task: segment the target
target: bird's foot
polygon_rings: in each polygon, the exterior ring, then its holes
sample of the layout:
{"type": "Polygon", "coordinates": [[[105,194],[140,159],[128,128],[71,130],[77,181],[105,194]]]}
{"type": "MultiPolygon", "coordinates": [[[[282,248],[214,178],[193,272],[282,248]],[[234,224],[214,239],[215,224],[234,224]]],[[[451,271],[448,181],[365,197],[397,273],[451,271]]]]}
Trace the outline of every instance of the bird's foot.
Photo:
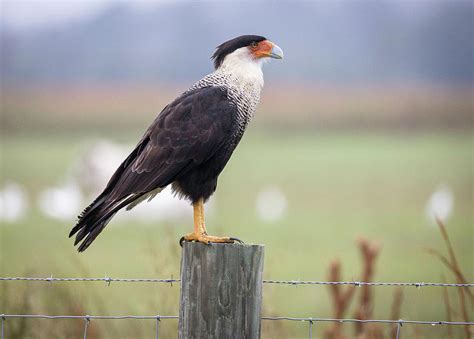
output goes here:
{"type": "Polygon", "coordinates": [[[205,232],[201,233],[192,232],[182,237],[179,242],[181,246],[184,241],[194,241],[203,243],[207,244],[216,243],[232,243],[236,242],[243,243],[243,241],[237,238],[233,237],[223,237],[211,236],[206,233],[205,232]]]}

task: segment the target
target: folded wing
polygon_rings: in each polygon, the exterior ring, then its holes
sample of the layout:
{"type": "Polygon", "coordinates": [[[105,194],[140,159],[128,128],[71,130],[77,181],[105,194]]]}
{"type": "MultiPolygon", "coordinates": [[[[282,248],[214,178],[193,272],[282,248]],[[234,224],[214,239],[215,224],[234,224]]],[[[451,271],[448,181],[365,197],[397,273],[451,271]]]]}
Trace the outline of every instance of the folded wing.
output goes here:
{"type": "Polygon", "coordinates": [[[223,146],[230,136],[235,107],[229,102],[225,88],[219,87],[207,87],[186,92],[164,108],[145,133],[141,140],[132,152],[119,167],[112,176],[104,191],[84,210],[75,226],[70,233],[70,237],[77,233],[75,241],[75,245],[82,241],[78,251],[84,251],[105,227],[112,217],[122,208],[132,203],[137,199],[150,192],[166,186],[176,180],[181,175],[209,159],[223,146]]]}

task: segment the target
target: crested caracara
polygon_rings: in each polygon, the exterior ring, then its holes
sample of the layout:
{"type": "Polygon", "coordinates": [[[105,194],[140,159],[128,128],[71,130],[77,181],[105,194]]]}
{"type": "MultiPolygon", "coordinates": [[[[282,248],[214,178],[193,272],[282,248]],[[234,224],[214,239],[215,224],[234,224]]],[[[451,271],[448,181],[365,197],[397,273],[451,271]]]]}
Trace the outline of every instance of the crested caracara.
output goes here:
{"type": "Polygon", "coordinates": [[[122,208],[130,209],[146,199],[151,200],[168,185],[180,196],[191,201],[194,209],[194,231],[184,236],[181,240],[204,242],[234,242],[237,238],[211,236],[207,234],[204,219],[204,203],[216,190],[218,177],[233,153],[255,111],[263,84],[262,63],[268,58],[283,59],[283,52],[278,46],[262,36],[252,35],[243,35],[218,45],[213,56],[215,71],[204,77],[163,109],[153,122],[135,148],[114,173],[104,190],[80,215],[77,223],[72,229],[69,236],[76,234],[75,245],[79,244],[78,251],[82,252],[89,246],[105,227],[114,215],[122,208]]]}

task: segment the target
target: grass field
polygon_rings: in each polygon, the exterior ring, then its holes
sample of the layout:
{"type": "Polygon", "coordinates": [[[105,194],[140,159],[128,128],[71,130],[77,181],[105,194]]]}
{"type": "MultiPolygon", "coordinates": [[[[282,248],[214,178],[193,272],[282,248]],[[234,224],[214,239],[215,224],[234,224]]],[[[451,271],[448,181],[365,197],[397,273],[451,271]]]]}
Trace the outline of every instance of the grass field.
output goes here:
{"type": "MultiPolygon", "coordinates": [[[[215,212],[207,219],[208,229],[215,234],[230,234],[251,243],[266,244],[265,279],[326,280],[328,264],[337,257],[342,261],[344,278],[351,281],[359,279],[360,261],[355,241],[359,237],[364,237],[381,245],[376,274],[377,281],[440,281],[442,274],[449,281],[455,281],[437,260],[425,251],[431,246],[444,252],[440,233],[425,217],[425,205],[432,192],[441,184],[449,185],[454,194],[454,211],[446,226],[469,280],[473,281],[473,165],[471,132],[425,132],[419,133],[343,132],[324,133],[307,131],[303,133],[254,130],[246,136],[220,178],[215,200],[215,212]],[[255,208],[257,193],[268,186],[278,186],[288,199],[288,213],[275,223],[267,223],[258,218],[255,208]]],[[[127,225],[113,221],[87,252],[78,255],[66,235],[74,222],[62,223],[48,219],[33,205],[27,217],[19,223],[4,223],[1,227],[1,276],[63,276],[162,277],[179,276],[179,237],[192,228],[191,207],[188,222],[180,224],[141,224],[127,225]]],[[[177,314],[179,287],[143,284],[70,283],[44,284],[1,283],[2,313],[99,314],[177,314]]],[[[57,182],[79,151],[85,136],[33,135],[27,136],[4,136],[2,142],[1,181],[13,180],[25,185],[33,204],[40,190],[57,182]]],[[[264,286],[264,311],[266,315],[330,317],[331,303],[325,287],[264,286]]],[[[441,289],[427,287],[420,290],[405,288],[405,300],[401,314],[404,319],[446,320],[441,289]]],[[[110,338],[142,337],[154,334],[153,321],[97,322],[91,325],[91,337],[110,338]]],[[[81,334],[83,322],[72,328],[66,320],[50,321],[28,320],[26,324],[11,320],[6,330],[36,338],[35,331],[54,331],[63,337],[81,334]]],[[[266,338],[297,338],[306,336],[308,326],[301,324],[265,324],[263,333],[266,338]]],[[[377,318],[389,318],[393,289],[378,286],[375,290],[377,318]]],[[[443,338],[445,329],[430,328],[417,335],[422,338],[443,338]]],[[[162,321],[164,338],[174,337],[176,321],[162,321]]],[[[113,139],[133,144],[140,136],[131,134],[113,139]]],[[[159,197],[151,203],[161,203],[159,197]]],[[[408,333],[415,333],[407,326],[408,333]]]]}

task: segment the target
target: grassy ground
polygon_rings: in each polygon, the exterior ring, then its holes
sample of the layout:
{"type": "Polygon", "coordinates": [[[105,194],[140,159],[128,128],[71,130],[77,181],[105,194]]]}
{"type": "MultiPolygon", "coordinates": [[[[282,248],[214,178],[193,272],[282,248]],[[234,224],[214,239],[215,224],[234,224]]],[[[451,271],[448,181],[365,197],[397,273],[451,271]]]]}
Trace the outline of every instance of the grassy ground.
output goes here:
{"type": "MultiPolygon", "coordinates": [[[[266,244],[265,279],[293,279],[326,280],[328,264],[335,258],[341,258],[345,280],[359,279],[360,261],[355,240],[362,236],[379,243],[382,248],[377,267],[376,281],[439,281],[445,270],[439,262],[424,251],[428,246],[443,250],[440,232],[426,221],[424,210],[427,199],[439,184],[447,184],[454,192],[455,203],[453,215],[446,225],[470,281],[474,278],[472,267],[473,202],[472,134],[468,133],[395,133],[343,132],[324,134],[319,132],[285,133],[253,130],[244,140],[220,178],[214,214],[208,219],[208,229],[215,234],[229,234],[253,243],[266,244]],[[257,193],[268,186],[278,186],[288,198],[288,213],[276,223],[267,223],[259,219],[255,209],[257,193]]],[[[44,217],[33,205],[27,218],[19,223],[1,225],[1,276],[48,275],[60,276],[179,277],[179,247],[176,240],[191,228],[191,207],[187,224],[145,224],[122,225],[114,220],[86,253],[77,255],[67,234],[74,220],[64,224],[44,217]]],[[[179,287],[143,284],[72,283],[42,284],[2,283],[0,295],[3,313],[152,314],[177,314],[179,287]]],[[[53,184],[63,175],[79,150],[84,137],[46,136],[7,136],[2,141],[1,180],[15,180],[26,186],[32,203],[41,189],[53,184]]],[[[325,287],[265,286],[264,312],[268,315],[331,317],[331,302],[325,287]]],[[[405,319],[445,320],[441,290],[434,288],[406,288],[401,316],[405,319]]],[[[100,322],[96,321],[90,328],[100,338],[123,338],[153,335],[153,321],[100,322]]],[[[46,337],[45,330],[81,332],[83,323],[72,329],[67,321],[58,321],[54,327],[51,321],[28,320],[23,326],[18,321],[8,320],[10,332],[24,326],[22,337],[46,337]]],[[[264,337],[305,337],[308,326],[301,324],[265,324],[264,337]]],[[[375,289],[377,318],[389,318],[393,289],[381,287],[375,289]]],[[[176,321],[162,321],[164,337],[174,337],[176,321]]],[[[424,335],[431,338],[444,337],[438,329],[429,329],[424,335]]],[[[120,141],[135,142],[139,134],[114,138],[120,141]]],[[[151,203],[159,204],[159,198],[151,203]]]]}

